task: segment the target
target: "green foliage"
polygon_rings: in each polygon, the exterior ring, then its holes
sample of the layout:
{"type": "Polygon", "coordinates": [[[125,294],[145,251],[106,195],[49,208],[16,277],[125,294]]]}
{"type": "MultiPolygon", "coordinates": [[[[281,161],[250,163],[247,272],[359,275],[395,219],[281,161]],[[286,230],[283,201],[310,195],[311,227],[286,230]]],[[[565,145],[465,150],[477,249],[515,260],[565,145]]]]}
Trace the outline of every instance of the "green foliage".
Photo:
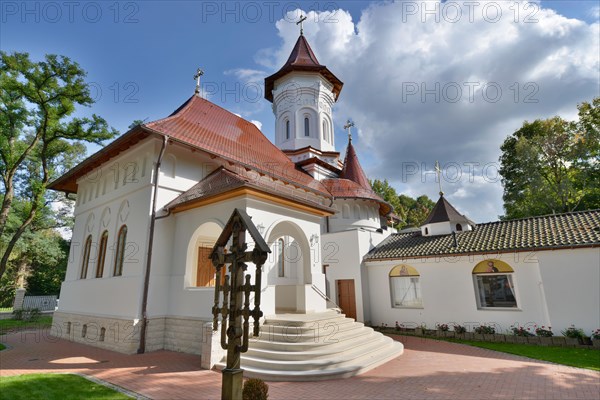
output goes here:
{"type": "Polygon", "coordinates": [[[600,208],[600,98],[595,98],[592,103],[583,103],[579,105],[579,119],[573,123],[558,117],[530,122],[525,121],[523,126],[506,139],[501,147],[502,152],[500,172],[504,189],[503,197],[506,214],[503,218],[508,219],[573,211],[600,208]]]}
{"type": "Polygon", "coordinates": [[[23,309],[13,310],[12,315],[13,313],[13,319],[19,321],[25,321],[34,322],[38,320],[41,316],[41,313],[39,309],[35,308],[31,309],[23,309]]]}
{"type": "Polygon", "coordinates": [[[12,332],[10,331],[15,331],[29,329],[46,329],[50,327],[52,323],[52,317],[48,316],[43,316],[38,319],[34,321],[30,321],[11,319],[6,319],[0,320],[0,335],[6,334],[12,332]]]}
{"type": "Polygon", "coordinates": [[[29,374],[7,377],[0,377],[0,392],[3,398],[17,400],[42,399],[82,399],[109,400],[128,399],[131,398],[110,388],[90,381],[81,376],[68,374],[29,374]]]}
{"type": "Polygon", "coordinates": [[[264,400],[268,399],[268,385],[260,379],[247,379],[244,383],[242,394],[243,400],[264,400]]]}
{"type": "Polygon", "coordinates": [[[93,102],[88,85],[84,80],[86,73],[78,64],[65,57],[47,54],[44,61],[31,61],[27,53],[0,53],[0,153],[0,174],[2,190],[0,213],[0,279],[15,260],[22,267],[18,243],[29,232],[56,227],[69,212],[70,202],[61,195],[46,190],[49,183],[79,162],[85,154],[85,142],[100,143],[116,135],[116,131],[108,126],[105,120],[94,114],[88,117],[74,117],[77,106],[89,107],[93,102]]]}
{"type": "Polygon", "coordinates": [[[461,340],[451,339],[448,341],[463,343],[476,347],[484,348],[493,350],[551,362],[566,365],[600,371],[600,350],[575,348],[558,347],[548,346],[537,346],[524,344],[520,344],[489,342],[463,341],[461,340]]]}
{"type": "Polygon", "coordinates": [[[474,328],[474,332],[478,334],[495,334],[495,328],[492,326],[485,325],[481,325],[479,326],[474,328]]]}
{"type": "Polygon", "coordinates": [[[425,195],[420,196],[415,199],[405,195],[398,195],[395,189],[391,186],[387,180],[380,180],[376,179],[370,182],[373,189],[379,196],[392,205],[394,213],[400,218],[400,222],[394,227],[401,229],[408,227],[419,227],[425,220],[433,208],[435,203],[425,195]]]}
{"type": "Polygon", "coordinates": [[[570,326],[570,327],[562,331],[561,332],[563,336],[570,338],[575,338],[582,339],[586,336],[583,330],[579,328],[577,328],[573,325],[570,326]]]}

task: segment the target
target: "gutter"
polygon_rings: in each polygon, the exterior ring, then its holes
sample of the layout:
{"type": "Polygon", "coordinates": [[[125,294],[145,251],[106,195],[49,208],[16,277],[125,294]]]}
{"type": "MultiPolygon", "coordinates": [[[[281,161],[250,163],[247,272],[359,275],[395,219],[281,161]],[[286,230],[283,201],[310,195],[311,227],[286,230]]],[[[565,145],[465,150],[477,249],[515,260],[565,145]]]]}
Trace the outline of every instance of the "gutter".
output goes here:
{"type": "Polygon", "coordinates": [[[153,188],[152,211],[151,215],[149,233],[144,280],[143,296],[141,309],[142,321],[141,319],[140,341],[137,353],[141,354],[145,353],[147,326],[148,322],[147,317],[147,307],[150,275],[152,259],[152,255],[154,232],[156,216],[156,202],[158,189],[160,166],[169,138],[166,134],[163,138],[163,142],[155,167],[154,175],[155,179],[153,188]]]}

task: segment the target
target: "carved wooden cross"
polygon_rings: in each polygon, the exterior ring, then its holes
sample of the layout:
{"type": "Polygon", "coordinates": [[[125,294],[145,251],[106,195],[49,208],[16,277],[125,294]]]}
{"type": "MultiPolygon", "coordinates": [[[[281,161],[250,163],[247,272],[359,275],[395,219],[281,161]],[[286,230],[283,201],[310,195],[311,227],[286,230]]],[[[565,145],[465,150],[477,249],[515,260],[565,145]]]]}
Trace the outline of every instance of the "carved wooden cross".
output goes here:
{"type": "Polygon", "coordinates": [[[258,336],[260,319],[263,314],[260,308],[262,266],[266,260],[270,249],[245,211],[236,208],[230,218],[216,242],[210,257],[216,269],[213,315],[213,329],[218,330],[219,314],[221,318],[221,347],[227,351],[227,360],[226,367],[223,371],[222,392],[222,399],[242,399],[243,370],[241,368],[241,353],[248,351],[249,333],[249,318],[253,317],[253,336],[258,336]],[[251,275],[243,275],[247,269],[247,262],[252,262],[256,265],[255,278],[255,283],[251,285],[251,275]],[[252,251],[247,251],[246,232],[254,239],[255,246],[252,251]],[[221,270],[226,264],[230,264],[223,283],[220,282],[221,270]],[[250,307],[250,294],[254,294],[254,308],[250,307]],[[231,238],[230,252],[226,252],[225,247],[231,238]]]}

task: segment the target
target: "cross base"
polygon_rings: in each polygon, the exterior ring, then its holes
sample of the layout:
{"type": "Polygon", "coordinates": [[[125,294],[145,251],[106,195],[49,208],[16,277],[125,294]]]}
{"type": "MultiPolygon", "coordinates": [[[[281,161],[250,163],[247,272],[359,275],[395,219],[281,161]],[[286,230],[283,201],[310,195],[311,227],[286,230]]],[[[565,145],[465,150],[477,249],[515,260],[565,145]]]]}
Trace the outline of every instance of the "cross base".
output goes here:
{"type": "Polygon", "coordinates": [[[242,400],[243,373],[243,369],[237,369],[226,369],[222,370],[222,389],[221,400],[242,400]]]}

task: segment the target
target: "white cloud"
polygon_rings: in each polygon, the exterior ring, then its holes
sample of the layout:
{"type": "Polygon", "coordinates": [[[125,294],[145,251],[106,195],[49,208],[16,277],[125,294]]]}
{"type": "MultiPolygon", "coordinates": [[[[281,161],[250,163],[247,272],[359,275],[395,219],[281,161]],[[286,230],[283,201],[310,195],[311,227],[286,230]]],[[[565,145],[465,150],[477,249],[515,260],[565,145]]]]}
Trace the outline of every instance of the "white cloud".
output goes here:
{"type": "Polygon", "coordinates": [[[600,17],[600,6],[593,6],[589,11],[589,15],[594,18],[599,19],[600,17]]]}
{"type": "MultiPolygon", "coordinates": [[[[498,162],[501,142],[525,121],[560,114],[573,118],[577,104],[598,95],[599,43],[599,24],[567,18],[550,9],[532,7],[530,2],[521,2],[518,15],[512,2],[480,2],[471,10],[462,2],[438,3],[439,15],[425,15],[425,5],[431,11],[436,4],[425,2],[390,2],[374,3],[364,10],[356,23],[348,12],[339,9],[333,14],[308,12],[308,21],[304,24],[306,36],[321,63],[327,65],[345,84],[334,113],[338,131],[346,117],[352,117],[360,131],[360,139],[356,143],[360,154],[369,154],[376,164],[366,166],[370,177],[387,178],[405,193],[437,192],[437,185],[399,177],[406,163],[457,162],[475,162],[481,165],[498,162]],[[447,8],[450,4],[461,9],[460,19],[447,8]],[[418,7],[413,14],[409,5],[418,7]]],[[[453,193],[463,212],[469,215],[476,213],[482,219],[492,219],[502,213],[501,183],[497,180],[481,186],[468,182],[448,183],[447,193],[453,193]]],[[[261,50],[255,59],[273,72],[284,63],[298,35],[297,26],[283,19],[275,23],[283,43],[279,48],[261,50]]]]}
{"type": "Polygon", "coordinates": [[[250,122],[256,126],[260,131],[261,129],[263,124],[261,124],[263,123],[257,120],[250,120],[250,122]]]}
{"type": "Polygon", "coordinates": [[[253,69],[243,68],[238,68],[236,69],[231,69],[223,72],[226,75],[232,75],[244,83],[253,82],[262,84],[263,80],[266,75],[265,71],[253,69]]]}

